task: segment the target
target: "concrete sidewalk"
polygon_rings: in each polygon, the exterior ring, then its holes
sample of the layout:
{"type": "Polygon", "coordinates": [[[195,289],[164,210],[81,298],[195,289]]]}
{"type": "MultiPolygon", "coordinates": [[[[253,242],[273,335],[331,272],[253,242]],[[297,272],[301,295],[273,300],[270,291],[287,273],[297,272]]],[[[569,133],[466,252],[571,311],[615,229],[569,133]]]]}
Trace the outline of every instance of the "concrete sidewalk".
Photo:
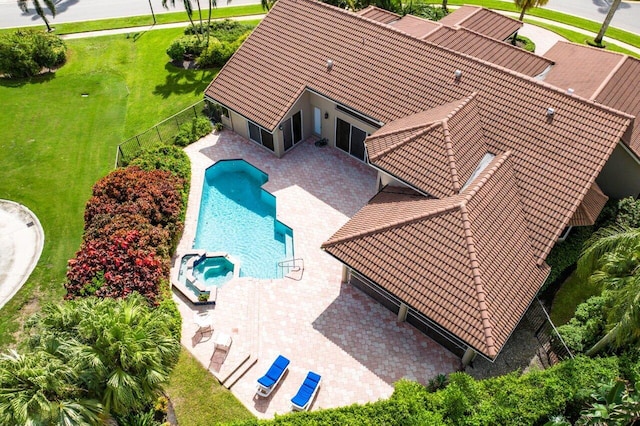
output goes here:
{"type": "MultiPolygon", "coordinates": [[[[133,27],[105,30],[85,32],[61,35],[60,37],[66,40],[83,38],[107,36],[112,35],[144,32],[154,30],[158,30],[176,28],[183,28],[188,26],[191,22],[179,22],[177,23],[159,24],[144,26],[133,27]]],[[[229,18],[212,19],[212,21],[222,21],[226,19],[231,19],[239,21],[255,20],[264,18],[267,14],[261,14],[257,15],[251,15],[229,18]]]]}

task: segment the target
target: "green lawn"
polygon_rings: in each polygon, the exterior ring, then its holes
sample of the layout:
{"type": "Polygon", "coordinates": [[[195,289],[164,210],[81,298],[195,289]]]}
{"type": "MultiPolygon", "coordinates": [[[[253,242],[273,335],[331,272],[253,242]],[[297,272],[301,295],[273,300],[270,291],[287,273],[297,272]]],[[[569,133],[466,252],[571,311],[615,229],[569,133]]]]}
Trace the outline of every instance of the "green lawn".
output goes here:
{"type": "Polygon", "coordinates": [[[233,395],[230,391],[223,387],[187,350],[183,348],[178,362],[172,374],[166,390],[173,404],[179,424],[193,426],[208,426],[226,422],[247,420],[255,418],[233,395]]]}
{"type": "Polygon", "coordinates": [[[584,280],[580,280],[574,271],[562,285],[556,294],[553,301],[550,316],[554,325],[558,326],[567,323],[574,315],[576,307],[581,303],[587,300],[589,297],[600,294],[602,288],[584,280]]]}
{"type": "MultiPolygon", "coordinates": [[[[117,18],[89,21],[57,24],[53,21],[52,24],[55,28],[55,33],[61,35],[82,32],[121,28],[127,28],[151,25],[153,24],[153,17],[150,15],[121,18],[117,18]]],[[[215,19],[244,16],[257,15],[266,13],[259,4],[247,5],[224,7],[213,10],[212,18],[215,19]]],[[[188,18],[185,12],[166,13],[156,14],[156,24],[162,24],[182,22],[188,22],[188,18]]],[[[16,29],[2,29],[0,33],[11,31],[16,29]]],[[[197,10],[194,16],[194,22],[197,15],[197,10]]],[[[202,17],[206,20],[206,12],[202,17]]],[[[42,23],[42,28],[45,28],[44,23],[42,23]]]]}
{"type": "Polygon", "coordinates": [[[3,167],[0,172],[0,198],[13,200],[29,207],[39,218],[45,230],[45,246],[38,265],[26,284],[0,312],[0,348],[15,343],[21,317],[37,309],[38,303],[61,300],[67,262],[79,248],[83,226],[83,210],[93,184],[114,167],[116,144],[201,99],[204,89],[214,76],[216,70],[198,71],[177,69],[167,63],[168,58],[164,52],[170,41],[181,33],[181,28],[126,36],[122,35],[68,41],[70,51],[68,63],[55,74],[21,81],[0,80],[0,105],[4,106],[0,119],[0,149],[3,167]]]}

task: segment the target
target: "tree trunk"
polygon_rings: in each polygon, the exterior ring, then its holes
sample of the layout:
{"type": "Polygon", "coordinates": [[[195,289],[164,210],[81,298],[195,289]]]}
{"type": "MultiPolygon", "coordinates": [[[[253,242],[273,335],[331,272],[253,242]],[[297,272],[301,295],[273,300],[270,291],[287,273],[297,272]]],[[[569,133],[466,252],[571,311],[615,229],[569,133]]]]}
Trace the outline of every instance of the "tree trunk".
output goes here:
{"type": "Polygon", "coordinates": [[[207,24],[206,39],[206,43],[205,43],[207,47],[209,46],[209,42],[210,34],[211,27],[210,27],[212,15],[213,1],[215,0],[207,0],[208,2],[208,17],[207,24]]]}
{"type": "Polygon", "coordinates": [[[621,2],[621,0],[613,0],[613,2],[603,23],[597,35],[594,40],[595,45],[602,45],[602,41],[605,33],[608,28],[613,17],[615,13],[621,2]]]}
{"type": "Polygon", "coordinates": [[[519,19],[522,23],[526,10],[526,9],[527,8],[523,7],[520,14],[519,19]]]}
{"type": "Polygon", "coordinates": [[[448,0],[442,0],[442,9],[446,12],[444,13],[448,14],[448,8],[447,10],[448,0]]]}
{"type": "Polygon", "coordinates": [[[596,343],[595,343],[593,347],[589,349],[586,353],[587,356],[594,356],[609,345],[615,338],[617,334],[619,329],[619,325],[616,325],[602,338],[596,343]]]}

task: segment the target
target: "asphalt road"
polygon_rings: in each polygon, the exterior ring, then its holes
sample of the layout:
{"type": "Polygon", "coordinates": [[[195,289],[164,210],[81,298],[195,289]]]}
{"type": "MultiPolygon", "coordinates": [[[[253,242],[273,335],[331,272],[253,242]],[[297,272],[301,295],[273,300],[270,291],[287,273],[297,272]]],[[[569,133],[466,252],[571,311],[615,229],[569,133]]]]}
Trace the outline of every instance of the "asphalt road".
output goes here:
{"type": "MultiPolygon", "coordinates": [[[[608,11],[612,0],[550,0],[544,8],[559,11],[571,15],[581,17],[598,22],[602,22],[608,11]]],[[[640,1],[630,2],[621,3],[612,21],[611,26],[640,34],[640,1]]]]}
{"type": "MultiPolygon", "coordinates": [[[[58,23],[140,15],[147,15],[151,13],[149,0],[56,0],[57,8],[57,17],[51,20],[52,24],[58,23]]],[[[546,8],[589,19],[600,23],[606,15],[611,0],[549,0],[546,8]]],[[[42,25],[42,22],[32,9],[29,13],[22,13],[17,6],[16,0],[0,0],[0,28],[33,25],[42,25]]],[[[640,1],[635,2],[622,2],[612,22],[612,26],[636,33],[640,33],[640,1]]],[[[161,5],[162,0],[150,0],[155,14],[184,10],[181,0],[176,0],[176,5],[168,10],[164,9],[161,5]]],[[[229,3],[225,0],[219,0],[219,7],[230,5],[255,4],[260,3],[260,0],[233,0],[229,3]]],[[[435,4],[440,2],[437,0],[433,0],[435,4]]]]}
{"type": "MultiPolygon", "coordinates": [[[[55,18],[48,19],[54,27],[56,23],[60,23],[142,15],[151,15],[151,6],[155,14],[179,11],[184,11],[182,0],[175,0],[175,7],[169,6],[168,10],[162,7],[162,0],[55,0],[57,13],[55,18]]],[[[0,0],[0,28],[35,25],[44,25],[43,21],[37,16],[31,7],[29,13],[24,13],[18,8],[16,0],[0,0]]],[[[261,0],[233,0],[229,2],[225,0],[218,0],[218,7],[230,5],[259,4],[261,0]]],[[[202,0],[201,4],[205,6],[207,0],[202,0]]],[[[166,2],[171,5],[171,0],[166,2]]],[[[197,2],[193,1],[194,7],[197,2]]]]}

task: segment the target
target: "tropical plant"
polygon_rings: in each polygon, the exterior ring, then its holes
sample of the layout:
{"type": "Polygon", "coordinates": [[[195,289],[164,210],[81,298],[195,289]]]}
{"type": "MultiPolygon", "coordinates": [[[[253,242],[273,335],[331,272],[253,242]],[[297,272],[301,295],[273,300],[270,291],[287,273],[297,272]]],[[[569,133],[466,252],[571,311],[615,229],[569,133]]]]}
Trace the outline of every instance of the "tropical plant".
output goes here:
{"type": "Polygon", "coordinates": [[[128,213],[142,215],[148,219],[151,224],[171,227],[177,224],[181,219],[181,197],[179,192],[184,184],[183,180],[166,171],[159,170],[145,171],[135,167],[129,167],[115,170],[95,184],[92,191],[93,195],[87,203],[85,210],[85,227],[89,227],[94,217],[101,214],[111,215],[128,213]]]}
{"type": "Polygon", "coordinates": [[[37,351],[20,354],[12,350],[0,356],[0,424],[7,425],[27,424],[32,425],[96,425],[101,423],[102,405],[96,400],[89,397],[79,384],[78,372],[73,363],[68,363],[45,351],[37,351]]]}
{"type": "Polygon", "coordinates": [[[617,379],[609,383],[600,385],[595,393],[591,394],[594,401],[588,409],[581,411],[581,417],[576,424],[579,425],[629,425],[633,424],[640,419],[640,398],[638,398],[638,392],[633,393],[628,383],[620,379],[617,379]]]}
{"type": "MultiPolygon", "coordinates": [[[[193,16],[193,9],[192,5],[191,0],[183,0],[183,4],[189,20],[192,26],[194,25],[193,16]]],[[[170,1],[171,5],[175,8],[175,0],[167,0],[162,0],[162,6],[166,9],[168,9],[168,1],[170,1]]],[[[197,35],[198,41],[202,41],[200,35],[197,35]]]]}
{"type": "Polygon", "coordinates": [[[587,244],[578,262],[577,269],[579,277],[587,277],[595,283],[600,285],[609,292],[611,307],[608,314],[609,331],[586,353],[592,356],[610,345],[616,348],[637,341],[640,337],[640,228],[633,228],[617,225],[601,229],[594,234],[587,244]]]}
{"type": "Polygon", "coordinates": [[[31,332],[30,347],[37,351],[45,352],[65,365],[71,366],[78,376],[69,378],[67,382],[76,383],[91,397],[100,401],[107,415],[125,415],[130,412],[143,411],[150,407],[160,395],[180,352],[180,342],[172,335],[170,315],[160,310],[153,310],[139,294],[132,294],[128,298],[119,300],[90,298],[80,299],[57,305],[48,305],[27,323],[31,332]]]}
{"type": "Polygon", "coordinates": [[[70,260],[68,266],[66,287],[68,299],[90,296],[113,298],[127,297],[134,292],[141,293],[150,303],[157,303],[158,299],[160,280],[167,274],[168,268],[165,260],[156,254],[155,248],[142,239],[144,234],[136,230],[119,230],[108,237],[84,241],[75,258],[70,260]]]}
{"type": "Polygon", "coordinates": [[[522,22],[526,11],[532,8],[545,6],[548,2],[548,0],[514,0],[516,7],[521,10],[519,18],[522,22]]]}
{"type": "Polygon", "coordinates": [[[604,35],[608,28],[614,16],[614,15],[621,3],[621,0],[613,0],[608,12],[598,33],[594,39],[593,43],[597,46],[602,46],[602,42],[604,35]]]}
{"type": "MultiPolygon", "coordinates": [[[[37,15],[44,21],[48,31],[51,32],[52,30],[46,17],[45,12],[39,0],[17,0],[19,8],[24,12],[29,12],[28,5],[30,3],[32,3],[37,15]]],[[[52,14],[52,18],[56,16],[56,11],[55,2],[52,0],[42,0],[42,1],[52,14]]]]}

